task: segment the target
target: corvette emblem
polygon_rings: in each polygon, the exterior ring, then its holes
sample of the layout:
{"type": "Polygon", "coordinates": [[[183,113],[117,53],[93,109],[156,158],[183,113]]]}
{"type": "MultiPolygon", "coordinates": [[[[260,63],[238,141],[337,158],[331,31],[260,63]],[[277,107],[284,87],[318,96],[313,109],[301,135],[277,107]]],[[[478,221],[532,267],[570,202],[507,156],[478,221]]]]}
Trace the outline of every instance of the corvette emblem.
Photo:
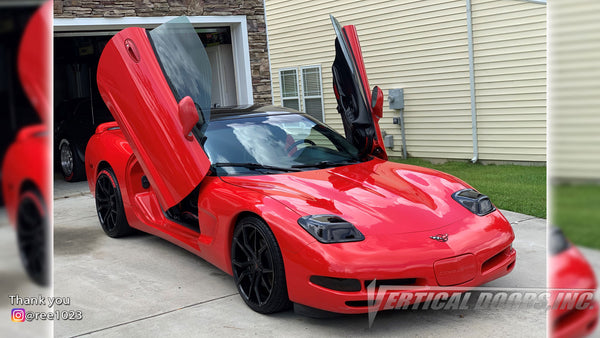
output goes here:
{"type": "Polygon", "coordinates": [[[448,240],[448,234],[438,234],[434,236],[430,236],[430,238],[440,242],[447,242],[448,240]]]}

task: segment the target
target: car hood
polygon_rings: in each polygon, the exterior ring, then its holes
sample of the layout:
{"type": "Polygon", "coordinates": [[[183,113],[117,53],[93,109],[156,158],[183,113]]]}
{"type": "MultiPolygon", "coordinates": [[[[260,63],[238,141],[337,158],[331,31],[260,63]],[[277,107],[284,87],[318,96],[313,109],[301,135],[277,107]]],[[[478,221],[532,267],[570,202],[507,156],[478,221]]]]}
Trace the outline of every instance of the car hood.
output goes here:
{"type": "Polygon", "coordinates": [[[424,231],[441,228],[472,214],[451,198],[453,192],[470,187],[467,184],[450,175],[429,169],[374,159],[361,163],[333,168],[293,173],[253,176],[226,176],[222,178],[225,182],[261,192],[277,200],[301,215],[331,214],[338,215],[353,224],[365,235],[385,235],[424,231]]]}

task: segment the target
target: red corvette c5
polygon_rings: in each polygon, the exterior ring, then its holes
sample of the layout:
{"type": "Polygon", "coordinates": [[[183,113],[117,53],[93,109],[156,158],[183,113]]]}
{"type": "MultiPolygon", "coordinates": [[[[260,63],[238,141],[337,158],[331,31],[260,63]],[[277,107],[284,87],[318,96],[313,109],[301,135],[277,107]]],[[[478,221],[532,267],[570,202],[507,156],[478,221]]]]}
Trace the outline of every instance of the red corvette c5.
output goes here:
{"type": "Polygon", "coordinates": [[[48,1],[36,10],[28,22],[20,41],[17,62],[19,79],[28,99],[40,117],[41,123],[24,127],[19,130],[15,139],[8,149],[2,161],[2,190],[9,219],[16,229],[19,254],[26,272],[33,281],[40,285],[48,285],[50,281],[51,249],[48,240],[51,233],[49,201],[51,201],[51,191],[49,185],[48,164],[50,160],[48,156],[49,150],[48,122],[51,110],[48,58],[50,54],[50,37],[52,17],[52,1],[48,1]]]}
{"type": "Polygon", "coordinates": [[[366,285],[375,279],[380,283],[401,283],[405,285],[476,286],[510,273],[517,257],[511,244],[515,236],[510,225],[488,198],[457,178],[437,171],[387,161],[377,122],[384,104],[381,89],[370,92],[355,30],[350,25],[343,28],[334,20],[337,56],[333,66],[335,91],[346,132],[346,139],[305,114],[283,108],[253,106],[210,110],[210,65],[201,42],[186,18],[178,18],[148,32],[141,28],[128,28],[115,35],[104,49],[98,68],[98,84],[102,97],[117,121],[100,125],[86,147],[86,171],[91,192],[95,195],[98,216],[103,229],[111,238],[125,235],[134,228],[162,237],[194,253],[233,276],[242,299],[255,311],[269,313],[281,310],[291,303],[338,313],[364,313],[368,311],[366,285]]]}

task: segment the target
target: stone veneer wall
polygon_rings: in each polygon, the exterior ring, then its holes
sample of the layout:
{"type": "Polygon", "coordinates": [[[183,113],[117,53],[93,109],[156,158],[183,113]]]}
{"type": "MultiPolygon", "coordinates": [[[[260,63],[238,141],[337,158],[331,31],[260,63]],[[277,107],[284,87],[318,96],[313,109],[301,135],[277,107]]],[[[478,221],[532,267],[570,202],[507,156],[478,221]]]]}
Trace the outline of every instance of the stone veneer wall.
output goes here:
{"type": "Polygon", "coordinates": [[[59,18],[121,17],[150,16],[194,16],[245,15],[247,19],[247,26],[254,102],[268,104],[272,102],[271,95],[270,74],[263,0],[131,0],[127,1],[111,0],[54,0],[54,17],[59,18]]]}

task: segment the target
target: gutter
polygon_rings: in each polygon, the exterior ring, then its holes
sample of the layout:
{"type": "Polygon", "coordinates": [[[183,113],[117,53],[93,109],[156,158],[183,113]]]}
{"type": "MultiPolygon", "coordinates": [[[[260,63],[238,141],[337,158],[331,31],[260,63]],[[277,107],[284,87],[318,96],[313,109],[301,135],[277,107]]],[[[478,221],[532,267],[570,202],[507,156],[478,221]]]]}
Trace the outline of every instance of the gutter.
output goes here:
{"type": "Polygon", "coordinates": [[[476,163],[479,159],[478,143],[477,126],[477,117],[476,104],[475,89],[474,66],[473,32],[472,25],[471,0],[466,0],[467,27],[468,43],[469,76],[470,84],[470,97],[472,125],[473,153],[473,157],[471,160],[472,163],[476,163]]]}

